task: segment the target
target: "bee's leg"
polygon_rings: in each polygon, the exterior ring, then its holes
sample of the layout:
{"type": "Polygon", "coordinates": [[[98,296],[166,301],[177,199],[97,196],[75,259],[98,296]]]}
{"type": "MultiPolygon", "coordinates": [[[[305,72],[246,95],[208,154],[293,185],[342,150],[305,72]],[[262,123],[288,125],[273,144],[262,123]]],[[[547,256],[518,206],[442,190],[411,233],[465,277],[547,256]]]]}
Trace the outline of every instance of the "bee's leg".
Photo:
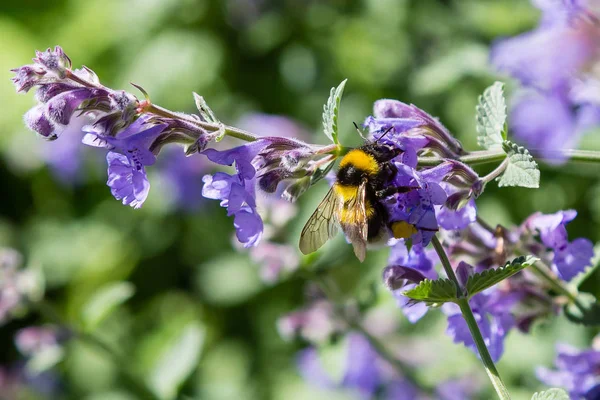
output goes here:
{"type": "Polygon", "coordinates": [[[397,193],[405,193],[420,188],[418,187],[417,187],[395,186],[397,187],[389,187],[375,192],[376,197],[382,199],[390,196],[397,193]]]}
{"type": "Polygon", "coordinates": [[[384,172],[385,170],[387,180],[393,180],[396,176],[398,172],[398,169],[393,163],[389,162],[384,164],[384,172]]]}

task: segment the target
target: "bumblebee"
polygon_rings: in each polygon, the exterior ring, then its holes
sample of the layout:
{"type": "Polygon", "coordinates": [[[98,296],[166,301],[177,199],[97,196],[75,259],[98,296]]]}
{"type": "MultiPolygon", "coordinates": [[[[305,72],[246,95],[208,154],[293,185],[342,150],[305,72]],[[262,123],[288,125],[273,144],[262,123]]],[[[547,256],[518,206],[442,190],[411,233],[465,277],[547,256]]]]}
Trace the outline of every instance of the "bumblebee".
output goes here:
{"type": "Polygon", "coordinates": [[[389,214],[382,200],[396,193],[408,192],[416,187],[386,187],[386,183],[393,179],[398,170],[391,161],[403,151],[391,145],[377,143],[385,134],[375,142],[367,142],[363,146],[351,150],[341,159],[335,182],[306,224],[301,233],[299,248],[304,255],[315,251],[336,234],[338,223],[353,246],[357,258],[362,262],[366,255],[367,243],[378,242],[388,238],[390,231],[395,238],[408,238],[417,231],[414,226],[403,221],[388,224],[389,214]]]}

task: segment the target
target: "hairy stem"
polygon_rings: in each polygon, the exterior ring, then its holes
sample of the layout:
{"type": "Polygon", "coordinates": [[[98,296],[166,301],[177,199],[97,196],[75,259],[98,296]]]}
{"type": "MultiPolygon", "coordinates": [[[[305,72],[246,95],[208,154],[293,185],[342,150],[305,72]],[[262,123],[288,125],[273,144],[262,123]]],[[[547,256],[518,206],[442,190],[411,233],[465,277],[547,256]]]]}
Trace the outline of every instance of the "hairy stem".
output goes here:
{"type": "MultiPolygon", "coordinates": [[[[472,336],[485,368],[488,376],[493,386],[501,400],[510,400],[510,395],[499,374],[489,352],[475,318],[468,302],[467,298],[459,297],[457,304],[458,304],[472,336]]],[[[442,263],[444,269],[449,279],[453,280],[459,292],[460,285],[443,247],[436,235],[432,239],[432,243],[442,263]]]]}
{"type": "Polygon", "coordinates": [[[31,303],[36,310],[47,319],[67,329],[73,334],[75,338],[96,348],[99,349],[109,357],[115,366],[125,384],[132,392],[137,394],[141,399],[160,400],[147,386],[143,380],[135,374],[130,371],[126,368],[127,362],[126,358],[121,355],[108,344],[99,338],[89,333],[83,332],[68,323],[63,319],[52,305],[44,301],[31,303]]]}
{"type": "Polygon", "coordinates": [[[505,158],[500,165],[487,175],[481,178],[482,181],[487,184],[488,183],[492,181],[503,173],[506,169],[509,163],[509,159],[505,158]]]}
{"type": "Polygon", "coordinates": [[[460,309],[469,329],[486,370],[488,376],[498,395],[501,400],[510,400],[510,395],[497,370],[487,348],[467,299],[462,297],[458,302],[460,309]]]}
{"type": "MultiPolygon", "coordinates": [[[[175,119],[181,119],[211,131],[216,131],[220,128],[219,124],[211,123],[198,120],[182,113],[176,113],[164,108],[151,103],[147,106],[146,111],[164,117],[175,119]]],[[[259,139],[259,136],[239,128],[226,125],[223,125],[225,135],[243,140],[249,142],[259,139]]]]}

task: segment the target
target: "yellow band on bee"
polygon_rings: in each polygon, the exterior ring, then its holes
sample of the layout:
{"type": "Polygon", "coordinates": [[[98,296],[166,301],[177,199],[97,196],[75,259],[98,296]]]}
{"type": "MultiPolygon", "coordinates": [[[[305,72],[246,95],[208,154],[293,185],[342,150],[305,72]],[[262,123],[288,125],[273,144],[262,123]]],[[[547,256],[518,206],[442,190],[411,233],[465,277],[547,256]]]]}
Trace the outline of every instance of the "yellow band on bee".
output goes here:
{"type": "Polygon", "coordinates": [[[405,221],[399,221],[391,224],[391,228],[394,238],[402,238],[407,239],[411,237],[412,235],[417,233],[417,230],[414,225],[410,224],[405,221]]]}
{"type": "Polygon", "coordinates": [[[358,186],[350,185],[342,185],[338,183],[336,183],[333,187],[334,190],[337,195],[341,198],[344,203],[353,200],[357,195],[358,190],[358,186]]]}
{"type": "Polygon", "coordinates": [[[344,156],[340,163],[340,168],[347,166],[352,166],[360,170],[364,171],[370,175],[374,175],[378,173],[380,169],[377,162],[373,156],[359,149],[353,149],[344,156]]]}

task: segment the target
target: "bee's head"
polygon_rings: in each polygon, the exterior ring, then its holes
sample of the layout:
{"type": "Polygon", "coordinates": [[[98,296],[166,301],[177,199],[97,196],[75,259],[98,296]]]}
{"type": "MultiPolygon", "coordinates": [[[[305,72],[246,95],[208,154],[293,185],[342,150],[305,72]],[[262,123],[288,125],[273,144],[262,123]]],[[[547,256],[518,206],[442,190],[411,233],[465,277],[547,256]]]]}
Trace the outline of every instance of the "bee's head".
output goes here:
{"type": "Polygon", "coordinates": [[[386,143],[376,142],[372,144],[372,148],[373,154],[378,161],[382,162],[386,162],[391,160],[403,153],[404,151],[398,147],[394,145],[386,143]]]}

